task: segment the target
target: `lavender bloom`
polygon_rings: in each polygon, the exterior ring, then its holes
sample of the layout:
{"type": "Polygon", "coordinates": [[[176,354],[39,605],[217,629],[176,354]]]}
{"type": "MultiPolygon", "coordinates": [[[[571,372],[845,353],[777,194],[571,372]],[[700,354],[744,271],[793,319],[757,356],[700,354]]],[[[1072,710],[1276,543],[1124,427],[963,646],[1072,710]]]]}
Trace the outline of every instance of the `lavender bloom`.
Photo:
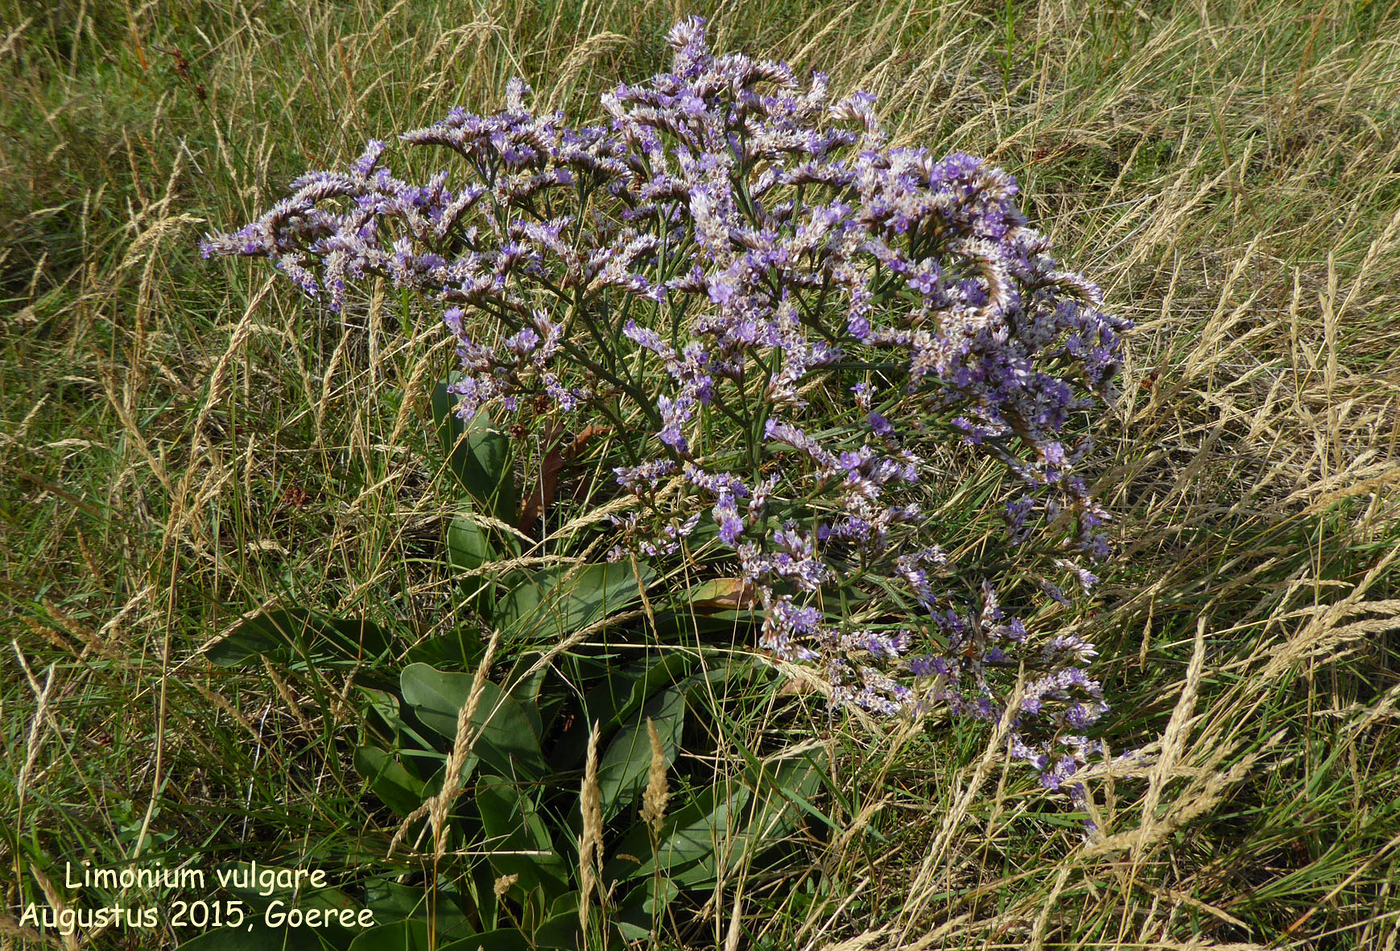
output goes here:
{"type": "Polygon", "coordinates": [[[744,530],[744,523],[739,514],[735,500],[732,495],[724,494],[713,508],[713,515],[716,523],[719,528],[719,539],[731,548],[737,546],[739,538],[744,530]]]}
{"type": "Polygon", "coordinates": [[[618,524],[610,557],[684,558],[744,574],[762,606],[761,647],[780,659],[810,665],[831,683],[833,701],[888,715],[943,703],[957,714],[996,721],[1011,704],[1012,671],[1024,662],[1033,675],[1019,700],[1010,749],[1055,788],[1078,789],[1068,778],[1095,753],[1084,733],[1108,708],[1088,673],[1094,646],[1064,634],[1034,653],[1024,624],[1003,609],[993,584],[944,553],[971,549],[937,515],[952,490],[938,468],[949,447],[1004,463],[1015,487],[997,502],[1007,527],[1004,543],[1051,598],[1070,600],[1044,573],[1057,574],[1088,594],[1097,580],[1087,566],[1108,556],[1104,512],[1076,471],[1092,447],[1080,421],[1112,396],[1122,335],[1131,325],[1101,310],[1101,292],[1084,277],[1056,268],[1048,242],[1018,210],[1016,180],[976,156],[888,146],[871,96],[861,92],[831,103],[823,74],[802,82],[786,65],[711,53],[702,20],[690,18],[671,29],[672,69],[602,96],[605,124],[581,126],[531,110],[529,87],[512,80],[501,111],[483,116],[459,106],[437,123],[400,135],[401,144],[432,147],[454,164],[416,185],[393,176],[390,145],[376,140],[345,171],[308,173],[292,184],[291,195],[239,231],[205,238],[203,254],[264,257],[333,311],[346,307],[346,285],[378,275],[440,308],[463,374],[452,387],[464,417],[496,404],[527,428],[556,413],[611,430],[630,450],[604,461],[616,491],[637,495],[640,508],[618,524]],[[892,633],[820,613],[844,591],[911,619],[892,633]]]}
{"type": "Polygon", "coordinates": [[[636,466],[626,467],[615,467],[614,472],[617,483],[624,488],[638,493],[645,489],[653,487],[656,482],[675,473],[678,467],[671,459],[660,459],[648,461],[636,466]]]}

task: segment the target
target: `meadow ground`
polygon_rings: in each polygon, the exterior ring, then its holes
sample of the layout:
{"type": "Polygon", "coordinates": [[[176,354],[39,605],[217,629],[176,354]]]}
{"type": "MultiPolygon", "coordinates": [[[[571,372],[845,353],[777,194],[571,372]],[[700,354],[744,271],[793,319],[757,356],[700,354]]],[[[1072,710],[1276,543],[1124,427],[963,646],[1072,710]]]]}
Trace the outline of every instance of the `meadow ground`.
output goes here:
{"type": "MultiPolygon", "coordinates": [[[[1102,421],[1092,475],[1114,517],[1119,558],[1105,568],[1097,609],[1071,624],[1100,647],[1098,670],[1115,711],[1103,737],[1112,749],[1145,748],[1137,772],[1099,768],[1089,783],[1102,836],[1083,842],[1081,820],[987,746],[987,732],[933,725],[831,732],[840,765],[822,802],[831,827],[794,855],[802,874],[721,885],[697,923],[657,945],[796,948],[1396,948],[1400,940],[1400,67],[1400,3],[945,2],[774,0],[681,7],[647,2],[68,0],[0,0],[0,576],[6,661],[0,684],[0,947],[63,946],[20,925],[22,907],[68,901],[63,859],[115,865],[136,851],[301,864],[369,861],[393,829],[348,762],[358,726],[350,703],[311,678],[267,667],[218,669],[199,652],[247,612],[275,598],[363,611],[413,632],[443,624],[444,585],[431,566],[451,503],[417,459],[423,429],[384,396],[391,381],[421,403],[424,366],[445,367],[451,345],[438,324],[380,287],[351,319],[309,305],[267,269],[199,259],[197,239],[260,213],[300,171],[347,162],[367,139],[430,123],[458,102],[494,108],[510,75],[525,75],[546,103],[593,116],[599,90],[663,66],[665,29],[681,14],[706,14],[715,44],[830,72],[836,91],[872,90],[895,141],[989,156],[1020,179],[1026,212],[1053,237],[1062,260],[1101,283],[1110,309],[1134,320],[1118,406],[1102,421]]],[[[174,946],[164,928],[86,936],[98,948],[174,946]]],[[[737,727],[736,745],[767,730],[762,707],[737,727]]]]}

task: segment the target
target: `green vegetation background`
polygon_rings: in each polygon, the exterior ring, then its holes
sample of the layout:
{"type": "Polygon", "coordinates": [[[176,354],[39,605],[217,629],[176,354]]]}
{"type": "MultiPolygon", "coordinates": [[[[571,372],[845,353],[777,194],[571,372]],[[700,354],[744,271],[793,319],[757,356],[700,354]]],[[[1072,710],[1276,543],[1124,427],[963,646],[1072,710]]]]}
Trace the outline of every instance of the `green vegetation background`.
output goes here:
{"type": "MultiPolygon", "coordinates": [[[[940,724],[876,736],[837,729],[841,826],[810,852],[840,894],[801,903],[782,887],[718,897],[709,947],[849,948],[1395,948],[1400,938],[1400,453],[1400,8],[1395,0],[1320,3],[817,0],[705,3],[405,0],[0,0],[0,676],[0,946],[25,946],[17,908],[71,897],[44,864],[78,856],[115,864],[137,845],[290,864],[313,852],[378,848],[392,831],[347,761],[357,726],[348,698],[277,673],[217,670],[199,652],[247,611],[275,597],[360,611],[421,633],[444,623],[445,586],[435,564],[450,500],[421,462],[421,418],[384,398],[391,383],[419,402],[451,352],[434,320],[379,286],[344,320],[307,303],[265,269],[201,261],[198,236],[238,225],[277,198],[296,173],[352,159],[366,139],[429,123],[457,103],[490,110],[516,73],[533,83],[540,103],[593,117],[598,91],[665,65],[664,32],[682,14],[710,16],[715,44],[831,72],[835,91],[874,90],[896,142],[987,154],[1020,178],[1027,212],[1056,240],[1063,262],[1101,282],[1111,308],[1136,320],[1119,406],[1104,423],[1093,478],[1117,525],[1120,558],[1106,573],[1095,615],[1072,622],[1100,647],[1113,750],[1148,744],[1137,775],[1102,773],[1091,785],[1105,839],[1084,845],[1079,820],[984,750],[985,736],[940,724]]],[[[96,946],[145,948],[171,936],[111,932],[96,946]]]]}

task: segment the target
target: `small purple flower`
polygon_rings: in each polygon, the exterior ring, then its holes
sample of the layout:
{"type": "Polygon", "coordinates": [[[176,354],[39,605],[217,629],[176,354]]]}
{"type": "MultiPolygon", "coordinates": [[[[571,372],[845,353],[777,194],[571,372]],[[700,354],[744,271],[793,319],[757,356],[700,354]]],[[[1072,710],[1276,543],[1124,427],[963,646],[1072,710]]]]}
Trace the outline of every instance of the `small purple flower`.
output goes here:
{"type": "Polygon", "coordinates": [[[654,488],[658,481],[675,473],[678,467],[674,461],[669,459],[658,459],[649,461],[633,467],[616,467],[614,471],[618,484],[631,491],[654,488]]]}
{"type": "Polygon", "coordinates": [[[502,342],[505,348],[520,357],[525,357],[538,347],[541,339],[538,333],[532,328],[526,327],[502,342]]]}
{"type": "Polygon", "coordinates": [[[719,529],[719,539],[730,547],[735,547],[744,530],[744,522],[739,513],[734,497],[727,494],[722,496],[713,508],[713,517],[719,529]]]}

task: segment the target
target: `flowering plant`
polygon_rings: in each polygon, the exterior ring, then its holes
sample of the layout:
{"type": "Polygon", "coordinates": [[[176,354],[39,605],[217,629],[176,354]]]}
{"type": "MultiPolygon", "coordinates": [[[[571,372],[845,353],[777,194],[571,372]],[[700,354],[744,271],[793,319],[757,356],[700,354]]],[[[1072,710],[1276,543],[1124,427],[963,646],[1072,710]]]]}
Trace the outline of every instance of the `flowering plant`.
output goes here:
{"type": "Polygon", "coordinates": [[[711,53],[698,18],[672,29],[673,70],[602,96],[608,124],[580,127],[529,110],[527,86],[512,80],[502,112],[481,117],[458,107],[439,123],[401,135],[403,143],[444,147],[463,161],[417,185],[395,177],[383,163],[387,145],[375,140],[346,171],[310,173],[293,183],[293,194],[237,233],[206,239],[205,254],[265,256],[307,292],[343,308],[348,283],[377,274],[435,303],[457,342],[459,415],[502,412],[519,431],[608,433],[594,457],[615,493],[633,499],[614,519],[611,558],[678,559],[738,578],[761,616],[760,646],[778,661],[814,672],[836,703],[887,715],[944,702],[956,713],[1011,724],[1011,749],[1056,789],[1098,748],[1084,733],[1108,708],[1086,668],[1095,650],[1076,636],[1055,636],[1031,651],[1026,625],[999,603],[1030,578],[1051,598],[1067,600],[1054,576],[1091,588],[1090,564],[1109,554],[1099,528],[1107,517],[1074,469],[1090,449],[1087,422],[1111,392],[1125,321],[1104,313],[1094,285],[1054,266],[1047,241],[1016,208],[1016,181],[977,157],[890,146],[867,93],[830,101],[825,75],[802,84],[786,65],[711,53]],[[1000,460],[1014,484],[1004,492],[1005,542],[973,546],[939,510],[950,494],[948,469],[982,459],[1000,460]]]}

